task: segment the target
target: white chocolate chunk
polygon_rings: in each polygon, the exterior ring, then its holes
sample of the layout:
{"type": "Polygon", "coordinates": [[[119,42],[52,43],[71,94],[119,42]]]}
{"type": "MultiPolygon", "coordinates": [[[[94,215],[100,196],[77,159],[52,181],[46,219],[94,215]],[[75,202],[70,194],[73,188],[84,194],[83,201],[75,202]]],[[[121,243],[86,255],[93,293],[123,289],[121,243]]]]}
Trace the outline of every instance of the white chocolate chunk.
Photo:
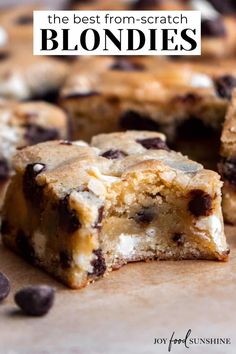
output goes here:
{"type": "Polygon", "coordinates": [[[122,255],[126,257],[130,256],[131,255],[135,252],[135,246],[138,244],[139,240],[137,237],[124,234],[121,234],[119,237],[119,242],[117,246],[117,252],[122,255]]]}
{"type": "Polygon", "coordinates": [[[214,86],[212,79],[207,75],[200,73],[196,74],[194,74],[191,79],[191,83],[190,83],[192,87],[201,88],[210,88],[214,86]]]}
{"type": "Polygon", "coordinates": [[[3,47],[7,44],[8,40],[8,36],[6,30],[4,28],[0,27],[0,47],[3,47]]]}
{"type": "Polygon", "coordinates": [[[94,173],[95,176],[100,179],[106,182],[111,183],[112,183],[120,181],[120,178],[118,177],[105,175],[101,174],[101,173],[97,167],[95,167],[89,170],[93,173],[94,173]]]}
{"type": "Polygon", "coordinates": [[[37,163],[39,164],[35,164],[33,167],[34,172],[38,173],[43,170],[44,166],[44,165],[37,163]]]}
{"type": "Polygon", "coordinates": [[[73,143],[72,144],[77,146],[86,147],[89,145],[84,141],[80,140],[76,140],[78,141],[73,141],[73,143]]]}
{"type": "Polygon", "coordinates": [[[34,248],[36,253],[40,258],[45,256],[46,244],[46,240],[45,235],[40,232],[41,231],[36,230],[33,235],[32,240],[33,240],[34,248]]]}
{"type": "Polygon", "coordinates": [[[91,260],[91,255],[88,256],[82,253],[80,253],[80,254],[73,257],[75,264],[81,268],[81,269],[90,273],[94,272],[93,271],[93,266],[91,264],[92,258],[91,260]]]}
{"type": "MultiPolygon", "coordinates": [[[[219,15],[219,14],[215,9],[208,1],[204,0],[192,0],[191,3],[192,10],[201,11],[202,19],[214,19],[220,16],[219,15]]],[[[223,1],[225,0],[221,0],[223,1]]]]}
{"type": "Polygon", "coordinates": [[[30,91],[23,77],[19,75],[12,75],[5,79],[0,81],[0,95],[1,95],[12,98],[23,99],[27,99],[30,95],[30,91]]]}

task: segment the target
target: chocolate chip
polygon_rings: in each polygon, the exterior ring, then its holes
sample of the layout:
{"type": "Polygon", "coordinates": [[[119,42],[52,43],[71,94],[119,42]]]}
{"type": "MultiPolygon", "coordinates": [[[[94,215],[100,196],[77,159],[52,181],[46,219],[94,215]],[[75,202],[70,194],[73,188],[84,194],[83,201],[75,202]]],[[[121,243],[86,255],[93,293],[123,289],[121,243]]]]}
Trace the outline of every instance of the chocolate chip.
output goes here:
{"type": "Polygon", "coordinates": [[[104,206],[101,206],[98,210],[98,217],[96,222],[94,226],[94,228],[101,229],[102,224],[101,224],[103,219],[104,213],[104,206]]]}
{"type": "Polygon", "coordinates": [[[178,246],[183,246],[183,245],[185,242],[185,235],[182,233],[175,233],[173,237],[173,241],[176,243],[177,243],[178,246]]]}
{"type": "Polygon", "coordinates": [[[43,186],[39,186],[36,181],[36,178],[38,174],[45,170],[46,167],[45,164],[40,163],[37,163],[33,164],[27,164],[25,172],[23,178],[23,191],[26,198],[36,205],[40,205],[43,197],[42,190],[43,192],[43,186]]]}
{"type": "Polygon", "coordinates": [[[152,9],[159,5],[160,5],[161,1],[159,0],[136,0],[133,5],[133,9],[135,10],[139,10],[152,9]]]}
{"type": "Polygon", "coordinates": [[[70,234],[73,233],[78,230],[81,226],[81,224],[74,210],[71,210],[69,206],[69,199],[70,195],[69,194],[64,197],[64,198],[60,200],[58,208],[59,216],[59,223],[61,228],[66,232],[70,234]]]}
{"type": "Polygon", "coordinates": [[[52,306],[54,301],[55,293],[54,289],[52,287],[45,285],[39,285],[35,286],[31,286],[23,288],[15,294],[15,301],[16,303],[26,315],[33,316],[42,316],[48,313],[52,306]]]}
{"type": "Polygon", "coordinates": [[[222,256],[227,257],[230,253],[231,252],[229,248],[224,251],[220,253],[222,254],[220,255],[224,255],[222,256]]]}
{"type": "Polygon", "coordinates": [[[136,140],[136,142],[140,144],[147,149],[153,149],[160,150],[158,149],[169,151],[169,149],[165,142],[161,138],[157,137],[153,138],[141,139],[136,140]]]}
{"type": "Polygon", "coordinates": [[[202,190],[198,189],[194,190],[192,190],[189,194],[190,200],[188,204],[188,210],[196,217],[204,216],[208,216],[211,214],[212,210],[212,198],[209,194],[202,190]]]}
{"type": "Polygon", "coordinates": [[[120,150],[110,149],[112,150],[109,150],[103,153],[101,156],[106,158],[109,159],[117,159],[122,158],[127,156],[128,155],[124,152],[120,150]]]}
{"type": "Polygon", "coordinates": [[[29,239],[22,230],[19,230],[16,237],[16,246],[18,251],[23,258],[30,263],[34,264],[36,259],[35,255],[35,252],[29,240],[29,239]]]}
{"type": "Polygon", "coordinates": [[[218,95],[223,98],[230,100],[232,96],[232,92],[233,90],[236,86],[236,77],[230,75],[226,75],[221,77],[220,77],[215,80],[215,85],[218,95]]]}
{"type": "Polygon", "coordinates": [[[219,169],[221,174],[224,180],[228,181],[231,184],[235,186],[236,186],[236,158],[233,158],[229,159],[222,159],[221,164],[220,162],[219,169]]]}
{"type": "Polygon", "coordinates": [[[6,159],[1,159],[0,162],[0,182],[3,182],[7,180],[10,174],[10,170],[6,159]]]}
{"type": "Polygon", "coordinates": [[[70,268],[73,260],[72,255],[67,251],[61,251],[59,255],[60,261],[60,263],[63,269],[66,269],[70,268]]]}
{"type": "Polygon", "coordinates": [[[89,273],[89,275],[93,275],[97,277],[101,276],[105,273],[106,269],[106,263],[104,258],[102,254],[102,250],[100,249],[98,249],[94,251],[93,252],[96,257],[96,259],[91,262],[91,264],[93,267],[93,273],[89,273]]]}
{"type": "Polygon", "coordinates": [[[0,273],[0,301],[4,300],[8,295],[10,291],[10,283],[8,278],[1,272],[0,273]]]}
{"type": "Polygon", "coordinates": [[[52,103],[58,104],[59,93],[59,89],[54,88],[50,88],[52,89],[45,90],[39,93],[33,95],[31,99],[33,101],[44,101],[52,103]]]}
{"type": "Polygon", "coordinates": [[[64,62],[71,63],[71,64],[79,59],[79,56],[75,55],[62,55],[64,56],[58,55],[51,55],[51,57],[60,61],[64,62]]]}
{"type": "Polygon", "coordinates": [[[160,129],[160,125],[156,122],[152,120],[149,116],[145,115],[141,115],[140,113],[133,111],[130,110],[123,113],[120,118],[119,123],[121,129],[128,130],[132,130],[132,129],[136,130],[140,130],[157,131],[160,129]]]}
{"type": "Polygon", "coordinates": [[[0,55],[0,60],[1,62],[9,58],[10,57],[9,53],[5,52],[1,52],[0,55]]]}
{"type": "Polygon", "coordinates": [[[25,138],[31,146],[32,145],[46,141],[55,140],[59,138],[59,133],[57,129],[53,128],[44,128],[40,126],[32,124],[27,124],[23,126],[27,129],[27,130],[25,134],[25,138]]]}
{"type": "Polygon", "coordinates": [[[140,63],[135,63],[125,59],[122,59],[118,60],[110,66],[111,71],[112,70],[125,71],[142,71],[144,70],[144,66],[140,63]]]}
{"type": "Polygon", "coordinates": [[[87,98],[95,96],[98,96],[99,94],[99,92],[95,91],[90,91],[86,92],[75,92],[68,94],[62,97],[68,99],[87,98]]]}
{"type": "Polygon", "coordinates": [[[236,10],[236,4],[235,0],[208,0],[215,8],[218,12],[223,13],[221,14],[232,15],[236,10]]]}
{"type": "Polygon", "coordinates": [[[226,29],[223,21],[221,17],[216,17],[218,18],[210,19],[203,19],[201,23],[201,30],[202,36],[209,37],[224,37],[226,34],[226,29]]]}
{"type": "Polygon", "coordinates": [[[175,97],[174,99],[174,103],[178,102],[190,105],[195,104],[202,100],[202,97],[200,96],[195,93],[187,93],[187,94],[175,97]]]}
{"type": "Polygon", "coordinates": [[[61,140],[59,144],[62,145],[72,145],[72,142],[71,142],[67,140],[62,140],[62,142],[61,140]]]}
{"type": "Polygon", "coordinates": [[[151,207],[147,207],[143,208],[138,212],[137,212],[133,218],[137,223],[143,224],[147,224],[152,222],[153,220],[157,215],[157,210],[153,206],[151,207]]]}
{"type": "Polygon", "coordinates": [[[189,117],[189,118],[179,123],[176,130],[176,135],[180,141],[180,139],[187,139],[189,139],[187,140],[194,139],[198,139],[199,142],[199,138],[205,138],[209,140],[212,137],[216,137],[217,133],[213,126],[208,125],[200,119],[195,117],[189,117]]]}
{"type": "Polygon", "coordinates": [[[18,17],[15,22],[16,24],[21,25],[28,25],[33,23],[33,19],[32,15],[23,15],[19,17],[18,17]]]}
{"type": "Polygon", "coordinates": [[[15,148],[19,151],[20,151],[27,147],[25,144],[24,146],[19,146],[15,148]]]}
{"type": "Polygon", "coordinates": [[[5,219],[3,219],[1,225],[1,233],[2,235],[6,235],[10,233],[11,231],[11,227],[9,222],[5,219]]]}

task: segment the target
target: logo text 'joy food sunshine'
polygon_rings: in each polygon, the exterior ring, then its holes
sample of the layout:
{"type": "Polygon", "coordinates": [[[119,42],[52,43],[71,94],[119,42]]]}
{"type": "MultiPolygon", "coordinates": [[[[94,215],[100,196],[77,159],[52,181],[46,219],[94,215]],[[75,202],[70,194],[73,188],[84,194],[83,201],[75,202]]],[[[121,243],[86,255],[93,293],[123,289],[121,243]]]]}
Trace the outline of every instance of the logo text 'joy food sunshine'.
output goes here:
{"type": "Polygon", "coordinates": [[[168,352],[174,351],[174,350],[177,346],[179,347],[181,346],[187,350],[194,346],[200,346],[200,347],[212,345],[230,345],[231,343],[231,338],[223,337],[194,337],[192,334],[192,330],[190,329],[182,336],[178,336],[174,330],[172,333],[169,337],[162,338],[160,337],[155,337],[154,339],[154,343],[152,344],[159,345],[165,345],[168,352]]]}

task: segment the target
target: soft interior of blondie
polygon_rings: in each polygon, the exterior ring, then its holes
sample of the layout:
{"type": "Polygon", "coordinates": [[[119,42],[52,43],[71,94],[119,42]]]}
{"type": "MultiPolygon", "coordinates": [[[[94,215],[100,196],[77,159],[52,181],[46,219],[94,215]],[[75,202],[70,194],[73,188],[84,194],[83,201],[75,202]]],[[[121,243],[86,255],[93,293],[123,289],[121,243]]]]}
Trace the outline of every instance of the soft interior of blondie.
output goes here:
{"type": "Polygon", "coordinates": [[[107,263],[109,267],[115,267],[127,262],[132,261],[151,259],[155,258],[160,259],[192,259],[196,258],[213,259],[218,257],[215,251],[214,239],[220,238],[222,232],[221,217],[214,213],[197,219],[190,212],[190,195],[186,195],[178,189],[170,189],[158,180],[158,176],[154,173],[147,173],[133,179],[136,183],[125,183],[112,190],[112,202],[107,215],[103,222],[103,226],[99,237],[101,246],[107,263]]]}

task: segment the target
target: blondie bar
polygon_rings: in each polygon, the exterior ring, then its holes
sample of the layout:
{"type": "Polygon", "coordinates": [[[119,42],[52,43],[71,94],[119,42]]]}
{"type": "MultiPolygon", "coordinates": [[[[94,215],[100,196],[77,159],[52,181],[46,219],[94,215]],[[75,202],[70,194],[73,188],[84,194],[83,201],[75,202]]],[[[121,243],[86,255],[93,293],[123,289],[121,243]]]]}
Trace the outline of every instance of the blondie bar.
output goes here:
{"type": "Polygon", "coordinates": [[[13,171],[12,166],[12,158],[18,149],[47,140],[64,139],[68,137],[68,125],[67,118],[64,112],[57,107],[47,103],[41,102],[33,102],[21,103],[5,100],[0,100],[0,206],[2,203],[3,197],[5,193],[5,190],[13,171]]]}
{"type": "Polygon", "coordinates": [[[32,53],[32,45],[15,44],[15,45],[8,48],[0,53],[0,97],[22,100],[37,99],[44,99],[48,101],[52,101],[56,99],[57,95],[63,84],[68,73],[69,68],[67,64],[58,59],[40,56],[34,56],[32,53]]]}
{"type": "Polygon", "coordinates": [[[229,251],[224,234],[221,207],[221,182],[218,174],[205,169],[199,164],[189,160],[180,154],[170,150],[167,146],[163,135],[155,132],[130,131],[125,133],[117,133],[95,136],[90,145],[82,141],[72,142],[65,141],[47,142],[26,148],[18,153],[14,160],[16,173],[10,184],[4,204],[2,228],[3,243],[30,262],[37,265],[58,278],[71,288],[80,288],[129,262],[155,259],[164,260],[198,259],[227,261],[229,251]]]}
{"type": "Polygon", "coordinates": [[[92,57],[94,58],[81,58],[75,63],[71,73],[61,93],[61,104],[67,110],[73,121],[73,130],[75,139],[89,140],[92,136],[99,133],[130,129],[141,130],[160,130],[173,140],[177,132],[182,130],[182,125],[189,120],[200,122],[204,125],[220,131],[225,115],[232,89],[236,84],[236,67],[234,61],[220,61],[200,63],[174,62],[159,58],[144,58],[140,57],[132,58],[92,57]]]}

